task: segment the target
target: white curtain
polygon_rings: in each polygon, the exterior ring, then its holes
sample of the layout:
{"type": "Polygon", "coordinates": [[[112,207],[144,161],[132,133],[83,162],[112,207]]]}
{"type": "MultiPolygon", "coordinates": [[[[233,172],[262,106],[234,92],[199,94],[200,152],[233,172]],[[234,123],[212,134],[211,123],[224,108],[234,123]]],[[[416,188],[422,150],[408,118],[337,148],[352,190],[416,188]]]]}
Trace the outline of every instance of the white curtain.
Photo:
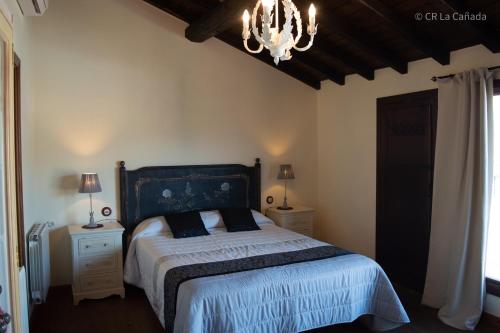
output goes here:
{"type": "Polygon", "coordinates": [[[494,73],[486,69],[477,69],[439,80],[437,133],[435,154],[434,187],[429,258],[425,288],[422,303],[439,309],[439,318],[445,323],[458,329],[473,330],[481,317],[485,295],[485,274],[486,236],[489,219],[493,172],[493,79],[494,73]]]}

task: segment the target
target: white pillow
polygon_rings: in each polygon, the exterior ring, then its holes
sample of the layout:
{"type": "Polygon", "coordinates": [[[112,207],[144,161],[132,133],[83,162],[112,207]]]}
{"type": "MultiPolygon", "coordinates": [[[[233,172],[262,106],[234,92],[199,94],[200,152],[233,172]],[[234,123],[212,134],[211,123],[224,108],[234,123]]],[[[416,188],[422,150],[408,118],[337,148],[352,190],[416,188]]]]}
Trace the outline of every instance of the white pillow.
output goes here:
{"type": "Polygon", "coordinates": [[[171,231],[167,223],[166,222],[165,217],[161,216],[157,216],[143,220],[135,229],[131,238],[134,239],[138,236],[145,236],[159,234],[171,231]]]}
{"type": "MultiPolygon", "coordinates": [[[[144,220],[138,225],[134,231],[132,238],[138,235],[143,236],[159,234],[167,232],[172,232],[164,216],[157,216],[150,218],[144,220]]],[[[206,229],[218,228],[222,228],[225,226],[221,216],[217,210],[199,212],[206,229]]]]}
{"type": "Polygon", "coordinates": [[[214,210],[210,211],[206,211],[200,212],[200,215],[203,221],[204,225],[206,229],[220,228],[224,228],[225,226],[221,216],[218,210],[214,210]]]}
{"type": "Polygon", "coordinates": [[[251,211],[256,224],[274,224],[274,222],[269,218],[257,211],[252,209],[251,211]]]}
{"type": "MultiPolygon", "coordinates": [[[[172,232],[164,216],[158,216],[143,220],[136,228],[133,233],[132,239],[139,235],[140,236],[147,236],[170,232],[172,232]]],[[[222,217],[217,209],[210,211],[199,212],[206,229],[221,228],[225,227],[222,217]]],[[[257,211],[252,209],[251,211],[256,224],[275,224],[272,220],[257,211]]]]}

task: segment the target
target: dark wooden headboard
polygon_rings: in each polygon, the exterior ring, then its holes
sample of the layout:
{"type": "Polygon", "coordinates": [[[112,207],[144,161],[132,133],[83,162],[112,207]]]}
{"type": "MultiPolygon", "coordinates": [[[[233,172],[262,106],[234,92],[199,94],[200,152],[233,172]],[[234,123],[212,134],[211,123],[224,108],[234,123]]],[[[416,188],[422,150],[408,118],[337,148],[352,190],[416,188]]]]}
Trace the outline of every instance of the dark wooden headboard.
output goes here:
{"type": "Polygon", "coordinates": [[[261,169],[260,160],[258,157],[253,167],[237,164],[144,167],[134,170],[127,170],[124,161],[120,162],[119,175],[120,192],[121,222],[126,230],[126,234],[130,235],[138,224],[146,218],[174,213],[197,210],[209,210],[230,207],[247,207],[260,211],[261,205],[261,169]]]}

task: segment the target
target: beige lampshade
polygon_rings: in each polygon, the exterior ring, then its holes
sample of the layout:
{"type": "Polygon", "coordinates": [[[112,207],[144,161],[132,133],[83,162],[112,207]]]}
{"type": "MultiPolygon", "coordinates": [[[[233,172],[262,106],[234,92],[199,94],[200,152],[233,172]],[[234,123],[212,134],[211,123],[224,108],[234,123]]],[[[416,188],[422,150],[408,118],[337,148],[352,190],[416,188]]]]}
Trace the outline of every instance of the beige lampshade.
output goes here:
{"type": "Polygon", "coordinates": [[[283,180],[290,179],[295,179],[294,172],[291,164],[282,164],[284,165],[280,165],[280,170],[277,179],[283,180]]]}
{"type": "Polygon", "coordinates": [[[99,179],[97,174],[95,173],[84,173],[81,178],[81,182],[79,188],[79,193],[95,193],[100,192],[102,191],[99,179]]]}

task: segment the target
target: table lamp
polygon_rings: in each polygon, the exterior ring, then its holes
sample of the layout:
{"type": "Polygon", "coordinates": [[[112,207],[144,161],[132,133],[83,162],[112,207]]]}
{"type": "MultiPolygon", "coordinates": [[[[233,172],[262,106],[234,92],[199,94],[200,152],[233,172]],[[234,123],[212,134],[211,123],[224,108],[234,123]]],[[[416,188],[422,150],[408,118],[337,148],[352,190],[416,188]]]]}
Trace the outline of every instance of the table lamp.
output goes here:
{"type": "Polygon", "coordinates": [[[81,182],[79,188],[79,193],[88,193],[90,198],[90,209],[89,214],[90,216],[88,224],[83,226],[83,228],[88,229],[93,229],[103,227],[103,224],[96,224],[94,218],[94,214],[92,202],[92,193],[97,193],[102,191],[98,176],[96,173],[84,173],[81,178],[81,182]]]}
{"type": "Polygon", "coordinates": [[[295,179],[294,172],[291,164],[282,164],[284,165],[280,165],[280,170],[277,179],[286,181],[285,182],[285,193],[283,202],[282,206],[277,207],[278,209],[283,210],[289,210],[293,209],[293,207],[289,207],[287,203],[287,181],[291,179],[295,179]]]}

